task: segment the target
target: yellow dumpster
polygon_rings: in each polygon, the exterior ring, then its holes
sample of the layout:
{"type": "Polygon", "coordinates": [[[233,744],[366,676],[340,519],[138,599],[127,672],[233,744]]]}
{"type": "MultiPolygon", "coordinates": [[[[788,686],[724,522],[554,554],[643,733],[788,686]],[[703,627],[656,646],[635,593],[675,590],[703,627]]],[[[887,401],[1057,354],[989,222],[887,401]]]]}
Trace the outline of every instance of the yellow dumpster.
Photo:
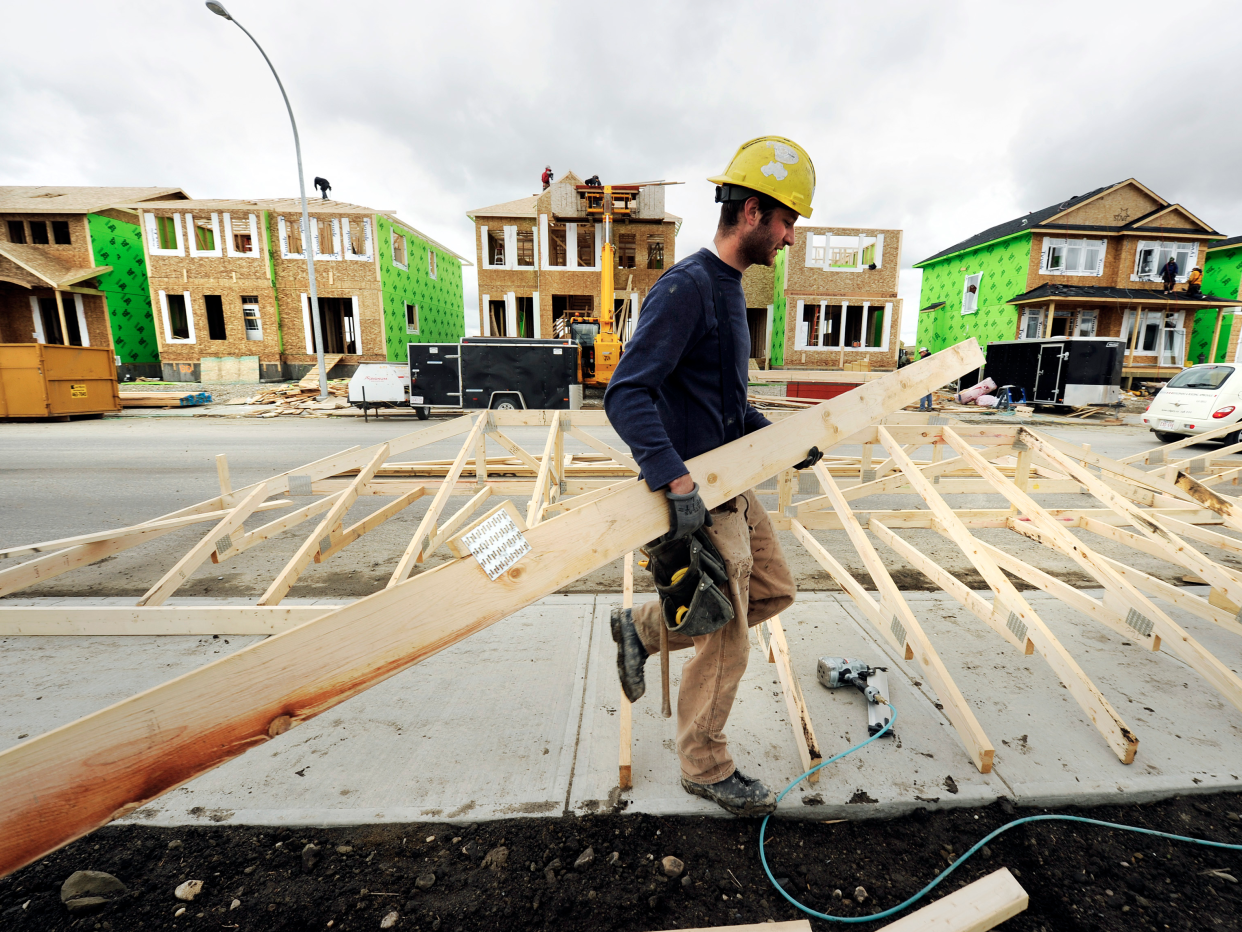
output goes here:
{"type": "Polygon", "coordinates": [[[121,410],[114,355],[110,349],[35,343],[0,344],[0,418],[35,418],[101,414],[121,410]]]}

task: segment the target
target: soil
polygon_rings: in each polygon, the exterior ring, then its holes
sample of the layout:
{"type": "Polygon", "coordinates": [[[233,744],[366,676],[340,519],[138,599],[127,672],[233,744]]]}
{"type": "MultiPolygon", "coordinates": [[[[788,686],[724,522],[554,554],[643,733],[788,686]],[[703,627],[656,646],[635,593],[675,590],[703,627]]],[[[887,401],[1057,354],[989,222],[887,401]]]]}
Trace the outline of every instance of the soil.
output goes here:
{"type": "MultiPolygon", "coordinates": [[[[472,824],[423,824],[331,828],[219,827],[172,829],[117,824],[103,829],[0,881],[0,928],[7,930],[307,930],[373,930],[396,911],[395,929],[458,932],[469,930],[664,930],[794,919],[801,915],[777,894],[763,875],[757,852],[758,821],[721,818],[667,818],[611,812],[583,817],[530,818],[472,824]],[[60,885],[75,870],[106,870],[126,883],[130,892],[88,916],[69,916],[59,898],[60,885]],[[203,880],[204,891],[191,903],[177,901],[174,888],[190,879],[203,880]],[[666,878],[661,862],[669,854],[683,861],[687,880],[666,878]],[[485,865],[489,852],[504,847],[508,860],[498,870],[485,865]],[[305,869],[307,844],[318,847],[318,861],[305,869]],[[588,847],[595,859],[579,868],[574,864],[588,847]]],[[[1011,870],[1030,895],[1029,908],[1003,925],[1012,932],[1098,932],[1177,929],[1238,930],[1242,924],[1242,858],[1238,853],[1062,821],[1016,827],[967,861],[931,895],[934,899],[1003,866],[1011,870]]],[[[918,890],[985,834],[1012,819],[1047,811],[1015,808],[1003,800],[986,808],[917,813],[889,821],[812,822],[786,819],[769,824],[766,852],[774,874],[808,905],[834,915],[865,916],[895,905],[918,890]],[[861,905],[852,900],[859,885],[868,893],[861,905]]],[[[1232,843],[1242,842],[1239,796],[1220,793],[1148,804],[1065,810],[1071,814],[1232,843]]],[[[816,931],[839,926],[813,919],[816,931]]]]}

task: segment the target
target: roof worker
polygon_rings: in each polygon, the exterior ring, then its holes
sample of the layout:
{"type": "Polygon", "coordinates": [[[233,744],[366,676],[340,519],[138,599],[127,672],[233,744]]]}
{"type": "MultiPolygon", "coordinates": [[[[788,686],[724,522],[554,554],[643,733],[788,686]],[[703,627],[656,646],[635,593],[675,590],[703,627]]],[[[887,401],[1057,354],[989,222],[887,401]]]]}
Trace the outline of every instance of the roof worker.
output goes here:
{"type": "Polygon", "coordinates": [[[550,165],[547,165],[541,176],[542,186],[545,191],[554,179],[554,177],[550,165]]]}
{"type": "Polygon", "coordinates": [[[600,187],[602,185],[597,173],[587,178],[584,184],[588,186],[600,187]]]}
{"type": "Polygon", "coordinates": [[[1201,294],[1203,273],[1201,267],[1194,267],[1190,273],[1187,280],[1187,293],[1191,295],[1197,295],[1201,294]]]}
{"type": "MultiPolygon", "coordinates": [[[[671,530],[645,547],[660,598],[630,610],[613,609],[610,629],[618,647],[618,670],[624,694],[633,702],[645,694],[644,663],[660,646],[660,625],[667,626],[669,650],[694,649],[694,656],[684,664],[677,701],[677,747],[683,788],[738,815],[762,815],[775,810],[775,793],[738,770],[723,732],[751,649],[747,630],[791,606],[796,586],[764,507],[750,490],[708,511],[684,462],[770,424],[747,400],[750,341],[742,283],[743,270],[754,264],[771,266],[779,249],[793,244],[797,216],[810,217],[816,177],[810,158],[800,146],[783,137],[767,136],[744,143],[722,175],[711,178],[721,210],[713,244],[680,261],[662,275],[648,293],[639,322],[603,399],[610,423],[628,445],[649,488],[667,496],[671,530]]],[[[798,467],[806,468],[821,457],[815,448],[798,467]]]]}

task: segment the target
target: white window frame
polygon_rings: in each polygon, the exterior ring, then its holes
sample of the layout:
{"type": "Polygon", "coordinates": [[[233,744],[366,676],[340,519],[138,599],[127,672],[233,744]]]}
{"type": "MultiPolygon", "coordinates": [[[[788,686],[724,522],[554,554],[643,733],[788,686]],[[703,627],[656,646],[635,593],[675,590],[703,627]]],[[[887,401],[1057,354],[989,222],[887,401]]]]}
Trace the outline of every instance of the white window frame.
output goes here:
{"type": "Polygon", "coordinates": [[[251,252],[241,252],[234,249],[232,216],[228,211],[223,214],[224,221],[226,253],[230,257],[242,257],[261,258],[261,249],[259,239],[259,226],[256,214],[248,214],[252,247],[251,252]]]}
{"type": "Polygon", "coordinates": [[[564,224],[566,236],[566,265],[556,265],[551,262],[551,255],[550,222],[547,214],[540,214],[538,230],[540,269],[565,269],[576,268],[571,264],[571,255],[576,263],[576,224],[564,224]]]}
{"type": "MultiPolygon", "coordinates": [[[[493,257],[489,252],[488,226],[480,226],[480,251],[482,260],[481,267],[489,269],[504,269],[508,267],[505,263],[496,264],[492,261],[493,257]]],[[[506,244],[506,260],[508,259],[507,246],[506,244]]]]}
{"type": "Polygon", "coordinates": [[[184,256],[184,238],[182,233],[181,214],[177,213],[172,214],[176,239],[176,248],[166,249],[160,247],[159,233],[156,214],[147,212],[143,214],[147,228],[149,253],[154,256],[184,256]]]}
{"type": "Polygon", "coordinates": [[[427,248],[428,262],[428,275],[433,280],[437,280],[437,261],[435,249],[432,245],[428,244],[427,248]]]}
{"type": "Polygon", "coordinates": [[[325,218],[311,217],[312,247],[315,251],[314,257],[316,261],[339,261],[342,257],[342,241],[340,220],[335,218],[329,220],[333,240],[331,252],[323,252],[319,238],[320,220],[325,218]]]}
{"type": "Polygon", "coordinates": [[[1046,307],[1033,307],[1027,306],[1022,309],[1019,320],[1018,340],[1039,340],[1043,338],[1046,321],[1046,307]],[[1031,337],[1026,335],[1030,319],[1035,319],[1037,323],[1037,336],[1031,337]]]}
{"type": "MultiPolygon", "coordinates": [[[[517,335],[516,300],[515,292],[506,292],[504,297],[506,320],[506,336],[512,337],[517,335]]],[[[516,226],[512,229],[516,230],[516,226]]]]}
{"type": "Polygon", "coordinates": [[[480,306],[482,322],[482,336],[491,336],[490,327],[490,294],[482,294],[480,306]]]}
{"type": "Polygon", "coordinates": [[[809,268],[825,268],[827,247],[830,235],[828,232],[818,233],[812,230],[808,230],[806,236],[806,246],[805,265],[809,268]],[[815,242],[817,237],[822,238],[824,244],[817,246],[815,242]]]}
{"type": "Polygon", "coordinates": [[[31,295],[29,299],[31,305],[33,329],[33,335],[36,342],[42,344],[46,343],[46,338],[42,324],[42,316],[37,297],[31,295]]]}
{"type": "Polygon", "coordinates": [[[304,330],[304,335],[307,355],[315,355],[313,327],[309,297],[307,293],[300,293],[304,330]]]}
{"type": "Polygon", "coordinates": [[[250,342],[263,342],[263,328],[261,308],[258,303],[252,303],[242,302],[243,322],[243,334],[246,340],[250,342]],[[246,312],[249,308],[255,311],[254,319],[258,324],[258,329],[253,331],[246,326],[247,317],[246,312]],[[252,336],[252,333],[257,335],[252,336]]]}
{"type": "Polygon", "coordinates": [[[394,225],[391,229],[390,234],[390,253],[394,267],[407,271],[409,270],[410,247],[409,239],[408,235],[402,232],[398,232],[398,228],[394,225]],[[395,242],[397,237],[401,237],[404,241],[406,263],[399,262],[396,257],[395,242]]]}
{"type": "Polygon", "coordinates": [[[517,229],[517,225],[507,225],[503,227],[503,236],[505,252],[505,264],[501,267],[511,270],[518,270],[516,253],[517,229]]]}
{"type": "MultiPolygon", "coordinates": [[[[869,352],[873,353],[886,352],[889,346],[889,336],[893,306],[892,302],[886,302],[882,314],[882,338],[879,346],[866,346],[866,329],[868,313],[874,302],[862,301],[862,330],[863,336],[862,345],[858,347],[848,346],[826,346],[822,348],[842,349],[848,352],[869,352]]],[[[827,319],[826,315],[827,301],[821,303],[823,317],[821,321],[821,334],[825,334],[827,330],[827,319]]],[[[840,333],[843,343],[848,302],[843,300],[842,324],[840,333]]]]}
{"type": "Polygon", "coordinates": [[[188,339],[173,337],[171,327],[168,299],[167,293],[162,290],[158,292],[164,328],[165,342],[169,344],[196,344],[196,336],[191,294],[188,290],[181,293],[185,302],[189,335],[188,339]]]}
{"type": "Polygon", "coordinates": [[[961,314],[964,315],[976,313],[978,309],[978,301],[983,272],[978,272],[964,276],[961,314]],[[976,289],[973,294],[968,290],[973,281],[976,289]]]}
{"type": "Polygon", "coordinates": [[[1174,281],[1181,283],[1186,281],[1190,272],[1197,264],[1199,245],[1197,241],[1175,240],[1170,241],[1154,240],[1141,240],[1136,244],[1134,264],[1130,280],[1135,281],[1157,282],[1162,281],[1160,270],[1162,265],[1159,261],[1159,252],[1167,247],[1174,255],[1182,246],[1186,247],[1187,259],[1184,270],[1179,267],[1179,274],[1174,281]],[[1157,255],[1153,273],[1144,275],[1139,273],[1139,264],[1142,252],[1147,249],[1154,249],[1157,255]]]}
{"type": "Polygon", "coordinates": [[[345,261],[373,261],[373,244],[371,219],[367,218],[357,219],[344,218],[343,222],[344,230],[344,239],[343,250],[345,261]],[[355,224],[360,224],[363,238],[363,254],[357,256],[353,251],[353,239],[356,234],[355,224]]]}
{"type": "Polygon", "coordinates": [[[362,321],[358,295],[351,296],[354,326],[354,335],[355,351],[354,355],[363,355],[364,351],[361,337],[362,329],[362,321]]]}
{"type": "Polygon", "coordinates": [[[1083,338],[1096,336],[1099,324],[1099,313],[1098,309],[1090,308],[1086,308],[1077,312],[1073,329],[1073,338],[1083,338]],[[1083,322],[1089,319],[1091,322],[1090,333],[1084,334],[1082,332],[1083,322]]]}
{"type": "Polygon", "coordinates": [[[217,258],[223,256],[220,225],[218,213],[214,212],[210,213],[211,221],[211,227],[215,244],[215,248],[211,250],[199,250],[195,244],[195,238],[192,234],[195,228],[193,213],[187,212],[185,216],[187,246],[190,257],[208,257],[217,258]]]}
{"type": "MultiPolygon", "coordinates": [[[[281,215],[278,219],[278,235],[282,258],[287,259],[305,259],[305,252],[293,253],[289,251],[287,219],[281,215]]],[[[302,243],[304,251],[308,242],[309,232],[303,228],[302,221],[300,217],[296,220],[302,232],[302,243]]]]}
{"type": "Polygon", "coordinates": [[[1040,264],[1040,274],[1047,275],[1091,277],[1099,277],[1103,275],[1103,270],[1108,244],[1107,238],[1098,239],[1053,237],[1044,236],[1040,264]],[[1085,257],[1085,250],[1095,248],[1099,250],[1096,265],[1091,269],[1068,270],[1063,266],[1059,269],[1051,269],[1050,260],[1054,249],[1059,247],[1064,249],[1077,248],[1082,249],[1085,257]]]}
{"type": "Polygon", "coordinates": [[[403,301],[403,305],[405,317],[407,334],[419,334],[419,306],[410,302],[403,301]],[[409,321],[409,309],[414,308],[414,327],[411,329],[409,321]]]}
{"type": "MultiPolygon", "coordinates": [[[[68,292],[62,292],[62,301],[72,298],[72,309],[78,323],[83,348],[91,345],[85,317],[83,300],[80,294],[68,292]]],[[[33,334],[37,343],[46,344],[46,337],[42,324],[42,316],[38,297],[31,296],[30,301],[32,314],[33,334]]],[[[68,340],[68,333],[63,336],[68,340]]],[[[69,309],[65,309],[67,314],[69,309]]]]}

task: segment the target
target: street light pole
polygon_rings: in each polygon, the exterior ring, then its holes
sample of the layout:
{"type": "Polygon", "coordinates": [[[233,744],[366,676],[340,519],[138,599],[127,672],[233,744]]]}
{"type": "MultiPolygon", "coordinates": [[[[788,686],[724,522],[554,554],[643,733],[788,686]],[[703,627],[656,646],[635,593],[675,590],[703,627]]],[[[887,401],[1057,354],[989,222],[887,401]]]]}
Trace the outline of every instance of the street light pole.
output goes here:
{"type": "Polygon", "coordinates": [[[312,325],[315,342],[320,392],[318,400],[323,401],[328,399],[327,376],[325,365],[321,320],[319,310],[313,252],[313,247],[298,131],[287,93],[269,57],[251,33],[234,18],[218,0],[207,0],[206,5],[210,11],[234,23],[254,44],[263,56],[275,78],[285,103],[291,123],[296,152],[303,228],[302,245],[306,257],[310,297],[312,325]]]}

